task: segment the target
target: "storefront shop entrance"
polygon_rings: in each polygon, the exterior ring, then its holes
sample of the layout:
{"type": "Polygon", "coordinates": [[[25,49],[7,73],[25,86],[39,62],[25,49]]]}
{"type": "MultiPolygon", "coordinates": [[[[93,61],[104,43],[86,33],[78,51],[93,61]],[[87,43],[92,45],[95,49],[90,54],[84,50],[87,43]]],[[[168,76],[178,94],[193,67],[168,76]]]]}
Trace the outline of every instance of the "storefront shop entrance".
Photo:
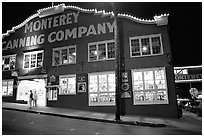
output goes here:
{"type": "Polygon", "coordinates": [[[46,106],[46,90],[45,88],[46,84],[46,80],[44,79],[30,79],[28,80],[20,80],[18,84],[17,92],[17,96],[16,100],[19,100],[28,101],[29,97],[29,91],[32,90],[33,92],[36,91],[38,97],[37,101],[37,105],[40,106],[46,106]]]}

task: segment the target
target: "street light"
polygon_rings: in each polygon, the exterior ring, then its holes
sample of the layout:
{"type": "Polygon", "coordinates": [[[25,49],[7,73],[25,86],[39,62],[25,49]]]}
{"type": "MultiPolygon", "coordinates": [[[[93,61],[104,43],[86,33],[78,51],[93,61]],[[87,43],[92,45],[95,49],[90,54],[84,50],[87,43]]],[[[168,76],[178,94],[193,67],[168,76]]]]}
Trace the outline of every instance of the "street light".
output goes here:
{"type": "Polygon", "coordinates": [[[118,14],[115,5],[114,7],[114,3],[111,3],[114,15],[115,28],[114,31],[115,46],[116,56],[115,68],[116,76],[116,93],[115,91],[116,104],[115,119],[116,121],[120,121],[120,96],[121,80],[121,60],[120,43],[120,32],[118,24],[118,17],[117,19],[118,14]]]}

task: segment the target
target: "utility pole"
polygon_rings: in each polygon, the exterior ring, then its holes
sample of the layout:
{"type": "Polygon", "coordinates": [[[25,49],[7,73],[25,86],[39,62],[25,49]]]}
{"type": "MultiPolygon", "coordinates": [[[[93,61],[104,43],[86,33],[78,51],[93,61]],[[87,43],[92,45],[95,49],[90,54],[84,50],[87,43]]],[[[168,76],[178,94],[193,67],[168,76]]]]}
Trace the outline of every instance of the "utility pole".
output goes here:
{"type": "Polygon", "coordinates": [[[115,90],[116,106],[115,119],[116,121],[120,121],[120,101],[121,79],[121,61],[120,44],[120,33],[118,21],[118,17],[117,19],[118,14],[116,9],[113,2],[112,4],[111,2],[112,6],[112,7],[114,15],[115,28],[114,31],[115,46],[116,56],[115,61],[115,65],[116,81],[116,86],[115,90]]]}

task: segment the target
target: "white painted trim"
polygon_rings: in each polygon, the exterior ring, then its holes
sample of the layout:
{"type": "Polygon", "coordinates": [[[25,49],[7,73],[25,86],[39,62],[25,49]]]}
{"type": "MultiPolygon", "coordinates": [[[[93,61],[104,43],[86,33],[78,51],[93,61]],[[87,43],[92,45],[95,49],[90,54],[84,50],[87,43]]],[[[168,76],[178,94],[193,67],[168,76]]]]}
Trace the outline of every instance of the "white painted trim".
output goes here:
{"type": "Polygon", "coordinates": [[[18,78],[19,80],[28,79],[46,79],[47,78],[47,74],[43,75],[35,75],[23,76],[19,76],[18,78]]]}
{"type": "MultiPolygon", "coordinates": [[[[77,46],[75,45],[71,45],[69,46],[54,48],[52,50],[52,66],[59,66],[63,65],[76,64],[77,56],[77,46]],[[67,50],[67,55],[69,55],[69,50],[71,48],[75,48],[76,55],[75,62],[74,63],[70,63],[62,64],[54,65],[54,51],[60,50],[60,56],[61,54],[61,50],[65,49],[69,49],[67,50]]],[[[61,62],[61,56],[60,58],[60,64],[61,62]]],[[[69,57],[68,60],[69,62],[69,57]]]]}
{"type": "MultiPolygon", "coordinates": [[[[162,104],[169,104],[168,90],[167,81],[166,72],[166,68],[164,67],[157,67],[153,68],[143,68],[135,69],[131,69],[132,80],[132,84],[133,100],[133,105],[147,105],[162,104]],[[133,76],[133,72],[144,72],[150,70],[154,72],[156,70],[157,70],[160,69],[164,70],[164,74],[165,82],[166,89],[153,89],[153,91],[157,91],[156,92],[165,90],[166,92],[166,94],[167,100],[161,101],[156,101],[158,100],[154,101],[148,101],[134,102],[134,93],[133,88],[134,90],[134,83],[133,85],[134,80],[133,76]]],[[[141,90],[137,90],[139,91],[143,91],[141,92],[149,91],[145,89],[141,90]]],[[[155,78],[154,79],[154,86],[155,84],[155,78]]],[[[144,80],[143,82],[143,87],[144,85],[144,80]]],[[[155,77],[154,75],[152,76],[155,77]]]]}
{"type": "Polygon", "coordinates": [[[109,43],[114,42],[115,44],[115,40],[113,39],[111,40],[107,40],[95,42],[88,43],[88,62],[94,62],[103,61],[110,60],[114,60],[116,58],[110,58],[109,60],[108,56],[108,48],[107,43],[109,43]],[[99,55],[97,55],[97,60],[90,61],[90,56],[89,52],[90,46],[95,45],[96,45],[96,49],[98,52],[98,45],[101,44],[105,44],[105,49],[106,47],[105,51],[106,49],[106,59],[100,60],[99,61],[99,57],[98,59],[99,55]]]}
{"type": "Polygon", "coordinates": [[[150,56],[154,56],[163,55],[164,54],[163,47],[162,38],[161,34],[150,34],[152,35],[147,35],[137,36],[129,37],[129,41],[130,55],[131,58],[145,57],[150,56]],[[153,37],[159,37],[160,38],[161,50],[160,48],[161,52],[162,53],[154,54],[153,55],[152,46],[152,42],[151,38],[153,37]],[[149,38],[150,42],[149,40],[150,44],[150,52],[151,50],[150,54],[146,55],[141,55],[142,51],[141,47],[142,49],[141,40],[143,38],[149,38]],[[140,55],[138,56],[132,56],[132,55],[131,40],[135,40],[133,39],[139,39],[140,53],[140,55]]]}

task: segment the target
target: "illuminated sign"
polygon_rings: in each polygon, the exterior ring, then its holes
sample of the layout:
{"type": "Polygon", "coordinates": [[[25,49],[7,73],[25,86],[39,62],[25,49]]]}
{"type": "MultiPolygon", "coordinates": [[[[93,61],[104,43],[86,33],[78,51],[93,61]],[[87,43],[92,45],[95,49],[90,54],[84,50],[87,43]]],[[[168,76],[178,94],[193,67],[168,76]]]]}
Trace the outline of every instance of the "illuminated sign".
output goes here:
{"type": "Polygon", "coordinates": [[[115,23],[113,22],[107,22],[95,24],[91,24],[88,26],[80,26],[71,28],[59,29],[55,31],[53,31],[48,34],[42,33],[36,34],[36,33],[32,35],[31,33],[34,32],[41,31],[62,26],[68,26],[72,24],[78,23],[79,13],[81,12],[71,12],[73,13],[69,13],[46,18],[42,18],[39,20],[33,21],[26,23],[24,29],[24,33],[28,36],[1,42],[3,45],[3,50],[13,49],[17,48],[26,47],[45,44],[43,43],[47,42],[49,43],[58,42],[64,40],[74,39],[96,35],[98,35],[108,33],[113,33],[115,27],[115,23]]]}
{"type": "Polygon", "coordinates": [[[175,78],[176,81],[183,80],[191,80],[202,79],[202,74],[183,74],[179,75],[176,75],[175,78]]]}

